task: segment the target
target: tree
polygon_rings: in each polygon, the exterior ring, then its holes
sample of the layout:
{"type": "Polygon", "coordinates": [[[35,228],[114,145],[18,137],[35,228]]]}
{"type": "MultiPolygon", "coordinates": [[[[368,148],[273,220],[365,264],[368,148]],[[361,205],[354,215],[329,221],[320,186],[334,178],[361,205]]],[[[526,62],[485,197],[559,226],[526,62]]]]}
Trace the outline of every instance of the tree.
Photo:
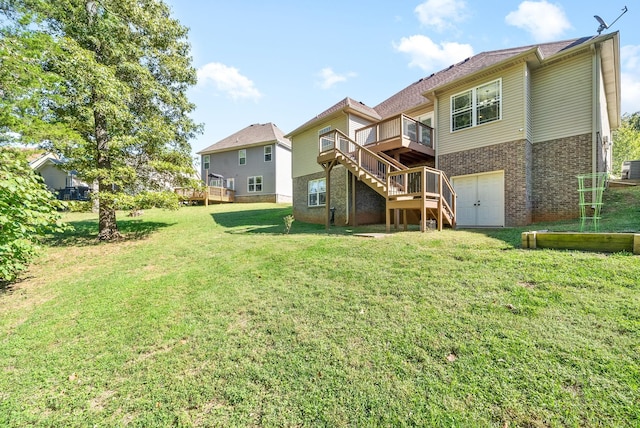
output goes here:
{"type": "Polygon", "coordinates": [[[0,147],[0,282],[14,280],[19,272],[24,270],[36,253],[38,240],[47,233],[53,231],[62,231],[63,225],[59,222],[60,216],[57,210],[61,205],[46,188],[40,177],[36,175],[19,153],[13,150],[0,147]]]}
{"type": "Polygon", "coordinates": [[[625,114],[622,118],[622,124],[615,132],[613,139],[613,150],[612,171],[616,174],[620,174],[623,162],[627,160],[636,160],[640,159],[640,111],[632,114],[625,114]]]}
{"type": "Polygon", "coordinates": [[[196,82],[196,74],[192,66],[186,28],[170,16],[170,9],[160,0],[0,0],[0,9],[21,33],[47,38],[55,44],[46,57],[39,58],[41,72],[55,77],[44,82],[43,97],[36,100],[37,109],[29,111],[51,127],[41,127],[33,131],[22,127],[19,131],[24,138],[39,142],[68,159],[68,168],[77,170],[84,180],[98,183],[99,213],[99,240],[112,240],[120,237],[116,221],[115,202],[119,193],[131,188],[149,188],[154,183],[173,183],[191,169],[189,140],[200,129],[188,115],[195,108],[187,99],[185,91],[196,82]]]}

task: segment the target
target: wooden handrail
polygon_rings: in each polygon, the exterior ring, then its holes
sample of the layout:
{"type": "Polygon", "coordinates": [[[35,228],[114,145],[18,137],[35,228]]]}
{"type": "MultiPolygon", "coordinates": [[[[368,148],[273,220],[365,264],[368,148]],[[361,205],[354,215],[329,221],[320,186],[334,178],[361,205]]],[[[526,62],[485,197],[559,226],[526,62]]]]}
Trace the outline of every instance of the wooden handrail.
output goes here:
{"type": "Polygon", "coordinates": [[[433,129],[415,119],[403,114],[400,114],[361,128],[356,130],[355,141],[362,146],[382,142],[393,138],[406,137],[415,142],[433,148],[433,129]],[[415,125],[415,136],[412,137],[405,132],[405,123],[411,123],[415,125]],[[423,130],[429,133],[428,143],[425,143],[421,137],[423,130]],[[373,137],[370,136],[373,132],[373,137]]]}
{"type": "Polygon", "coordinates": [[[401,167],[395,165],[378,154],[355,142],[340,130],[334,130],[321,134],[319,138],[319,150],[321,154],[334,150],[338,151],[343,155],[354,160],[357,164],[383,184],[386,184],[386,177],[392,172],[401,170],[401,167]],[[382,164],[383,170],[381,170],[379,164],[382,164]],[[374,166],[372,163],[379,162],[374,166]],[[343,142],[347,147],[343,147],[343,142]],[[369,158],[367,163],[365,158],[369,158]],[[338,140],[338,145],[335,144],[338,140]]]}

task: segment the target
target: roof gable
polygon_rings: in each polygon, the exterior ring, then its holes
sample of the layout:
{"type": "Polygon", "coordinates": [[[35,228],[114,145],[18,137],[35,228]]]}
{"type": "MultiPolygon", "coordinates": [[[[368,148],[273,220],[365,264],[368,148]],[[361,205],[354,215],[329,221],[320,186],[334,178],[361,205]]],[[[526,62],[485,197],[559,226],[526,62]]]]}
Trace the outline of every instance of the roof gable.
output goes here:
{"type": "Polygon", "coordinates": [[[197,154],[205,154],[240,149],[247,147],[271,143],[276,143],[288,148],[292,148],[290,140],[286,138],[281,130],[274,123],[267,123],[265,124],[253,124],[225,138],[202,150],[197,154]]]}
{"type": "Polygon", "coordinates": [[[340,112],[352,112],[376,121],[382,119],[376,110],[368,106],[361,102],[356,101],[351,98],[347,97],[337,103],[303,124],[287,135],[290,136],[299,133],[308,128],[312,125],[321,121],[327,119],[340,112]]]}

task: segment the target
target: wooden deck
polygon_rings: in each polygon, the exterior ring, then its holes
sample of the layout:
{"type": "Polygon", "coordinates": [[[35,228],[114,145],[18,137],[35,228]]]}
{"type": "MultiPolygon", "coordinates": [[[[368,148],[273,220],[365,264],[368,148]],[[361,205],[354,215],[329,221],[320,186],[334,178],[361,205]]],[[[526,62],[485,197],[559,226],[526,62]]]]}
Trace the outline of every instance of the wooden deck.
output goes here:
{"type": "Polygon", "coordinates": [[[187,188],[175,188],[174,191],[182,200],[192,202],[198,202],[202,201],[206,207],[210,203],[230,203],[234,202],[235,196],[235,191],[227,188],[211,186],[207,186],[202,190],[187,188]]]}
{"type": "MultiPolygon", "coordinates": [[[[436,220],[439,231],[445,222],[452,227],[456,227],[456,195],[447,177],[442,171],[424,166],[410,168],[383,154],[374,152],[352,140],[338,129],[322,134],[319,138],[319,153],[316,161],[321,164],[326,172],[327,216],[326,226],[329,227],[329,210],[331,194],[330,187],[330,170],[339,163],[346,167],[356,179],[363,182],[386,199],[386,229],[389,233],[392,218],[396,218],[395,225],[399,229],[399,218],[402,213],[404,228],[407,229],[407,211],[419,211],[420,231],[426,231],[428,220],[436,220]]],[[[355,195],[355,180],[352,194],[355,195]]],[[[355,207],[355,201],[351,204],[355,207]]]]}

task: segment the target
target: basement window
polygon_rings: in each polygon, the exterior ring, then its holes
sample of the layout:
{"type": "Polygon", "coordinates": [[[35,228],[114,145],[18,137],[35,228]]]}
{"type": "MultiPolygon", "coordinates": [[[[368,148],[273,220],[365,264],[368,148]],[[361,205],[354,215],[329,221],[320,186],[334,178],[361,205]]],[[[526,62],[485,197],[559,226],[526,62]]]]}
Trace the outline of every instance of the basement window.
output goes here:
{"type": "Polygon", "coordinates": [[[308,207],[321,206],[326,206],[326,178],[321,178],[323,179],[311,180],[308,183],[308,207]]]}

